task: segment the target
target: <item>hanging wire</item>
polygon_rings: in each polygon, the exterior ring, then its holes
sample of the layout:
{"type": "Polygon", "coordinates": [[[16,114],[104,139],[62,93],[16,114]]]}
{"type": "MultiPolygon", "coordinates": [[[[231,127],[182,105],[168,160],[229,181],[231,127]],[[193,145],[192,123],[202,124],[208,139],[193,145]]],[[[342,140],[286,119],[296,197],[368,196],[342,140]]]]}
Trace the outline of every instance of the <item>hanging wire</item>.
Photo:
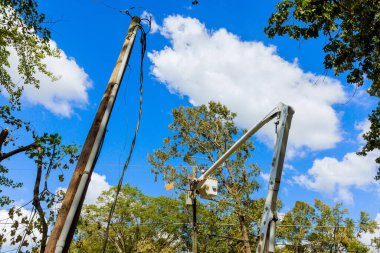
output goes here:
{"type": "MultiPolygon", "coordinates": [[[[141,46],[140,67],[140,77],[139,81],[140,85],[140,90],[139,88],[140,96],[139,104],[138,119],[136,125],[134,135],[131,144],[130,150],[122,171],[117,187],[114,200],[111,207],[108,218],[107,223],[103,244],[102,248],[102,252],[105,253],[107,245],[109,229],[111,222],[112,217],[114,213],[116,207],[118,196],[120,192],[122,185],[124,176],[129,164],[132,154],[134,150],[136,140],[140,124],[142,113],[143,91],[143,62],[145,54],[146,48],[146,34],[147,34],[141,25],[139,25],[138,28],[141,32],[140,41],[141,46]]],[[[124,13],[131,17],[132,17],[128,9],[119,12],[124,13]]],[[[149,22],[149,28],[149,32],[151,22],[149,22]]]]}

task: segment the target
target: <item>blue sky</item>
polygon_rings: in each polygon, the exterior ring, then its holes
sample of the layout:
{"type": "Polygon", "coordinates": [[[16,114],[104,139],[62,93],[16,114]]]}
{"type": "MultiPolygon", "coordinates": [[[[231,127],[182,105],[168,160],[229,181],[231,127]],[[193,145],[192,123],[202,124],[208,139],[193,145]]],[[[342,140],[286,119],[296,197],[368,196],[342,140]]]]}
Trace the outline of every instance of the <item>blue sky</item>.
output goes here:
{"type": "MultiPolygon", "coordinates": [[[[365,119],[376,102],[365,93],[366,87],[359,88],[354,97],[354,88],[346,85],[344,77],[335,77],[331,71],[326,72],[323,67],[323,38],[311,41],[294,41],[288,38],[268,39],[263,32],[268,19],[274,8],[276,1],[265,2],[205,0],[193,7],[190,0],[172,1],[92,1],[40,2],[40,10],[46,14],[52,33],[52,39],[64,53],[62,59],[47,61],[53,72],[63,76],[61,80],[52,84],[42,76],[41,90],[26,89],[23,99],[23,111],[21,116],[31,121],[34,128],[40,133],[47,131],[61,133],[65,143],[82,144],[86,136],[116,60],[130,22],[129,17],[116,11],[140,5],[132,13],[140,16],[144,9],[152,14],[157,25],[154,32],[148,35],[147,53],[144,64],[144,100],[142,121],[135,152],[124,181],[141,188],[146,194],[175,196],[173,192],[167,192],[162,181],[155,183],[145,156],[162,145],[162,139],[169,134],[167,127],[171,120],[170,110],[180,105],[191,106],[202,104],[210,100],[220,101],[239,114],[236,122],[239,127],[249,128],[264,116],[281,101],[293,106],[296,110],[289,140],[288,153],[279,197],[283,200],[285,212],[292,208],[296,199],[312,203],[315,197],[328,203],[343,202],[353,217],[357,218],[361,209],[369,212],[372,218],[380,217],[380,185],[373,180],[376,166],[373,161],[378,153],[372,153],[367,157],[358,157],[355,153],[363,144],[359,134],[369,126],[365,119]]],[[[116,184],[126,157],[136,122],[138,106],[139,44],[135,43],[133,53],[111,117],[104,145],[96,167],[88,202],[93,202],[100,190],[116,184]]],[[[262,177],[263,189],[257,196],[264,196],[266,191],[266,175],[269,171],[272,149],[273,128],[268,127],[255,138],[256,152],[252,155],[263,171],[262,177]]],[[[20,204],[32,197],[31,191],[35,173],[25,159],[8,162],[16,168],[10,174],[17,179],[22,174],[26,186],[12,194],[20,204]]],[[[67,187],[71,170],[62,186],[53,181],[50,187],[67,187]]]]}

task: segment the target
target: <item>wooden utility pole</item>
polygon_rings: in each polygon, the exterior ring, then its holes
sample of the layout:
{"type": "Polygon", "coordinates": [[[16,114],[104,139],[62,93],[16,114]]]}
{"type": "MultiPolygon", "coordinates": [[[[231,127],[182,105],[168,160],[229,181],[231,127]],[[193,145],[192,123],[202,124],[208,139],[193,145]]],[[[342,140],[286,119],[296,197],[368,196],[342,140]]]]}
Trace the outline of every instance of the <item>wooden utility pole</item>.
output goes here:
{"type": "Polygon", "coordinates": [[[198,244],[197,237],[197,218],[196,213],[197,215],[196,206],[196,199],[195,192],[192,201],[194,202],[192,203],[193,219],[193,253],[197,253],[198,252],[197,248],[198,244]]]}
{"type": "Polygon", "coordinates": [[[127,34],[119,56],[96,114],[86,139],[73,175],[66,193],[55,224],[46,248],[46,252],[53,253],[68,252],[69,247],[77,224],[82,206],[96,161],[101,149],[101,146],[109,119],[126,67],[128,63],[137,31],[140,25],[140,17],[133,17],[127,34]]]}
{"type": "MultiPolygon", "coordinates": [[[[192,244],[193,242],[192,249],[192,253],[196,253],[198,252],[197,247],[198,249],[197,230],[198,230],[197,225],[197,213],[196,206],[197,208],[196,193],[194,188],[195,186],[192,182],[190,185],[190,189],[191,195],[190,194],[192,209],[192,226],[193,230],[192,237],[192,244]]],[[[191,180],[193,182],[194,179],[197,178],[196,167],[192,167],[192,175],[193,173],[191,180]]]]}

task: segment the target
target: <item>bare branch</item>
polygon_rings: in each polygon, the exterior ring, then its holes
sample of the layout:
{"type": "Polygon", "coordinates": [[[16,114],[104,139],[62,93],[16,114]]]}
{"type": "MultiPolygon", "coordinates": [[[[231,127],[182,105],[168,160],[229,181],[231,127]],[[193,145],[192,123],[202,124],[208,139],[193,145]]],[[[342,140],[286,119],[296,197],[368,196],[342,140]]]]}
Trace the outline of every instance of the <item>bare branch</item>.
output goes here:
{"type": "Polygon", "coordinates": [[[35,148],[37,147],[37,143],[33,143],[26,146],[22,146],[18,148],[7,153],[0,153],[0,161],[1,161],[10,157],[19,153],[24,152],[30,149],[35,148]]]}

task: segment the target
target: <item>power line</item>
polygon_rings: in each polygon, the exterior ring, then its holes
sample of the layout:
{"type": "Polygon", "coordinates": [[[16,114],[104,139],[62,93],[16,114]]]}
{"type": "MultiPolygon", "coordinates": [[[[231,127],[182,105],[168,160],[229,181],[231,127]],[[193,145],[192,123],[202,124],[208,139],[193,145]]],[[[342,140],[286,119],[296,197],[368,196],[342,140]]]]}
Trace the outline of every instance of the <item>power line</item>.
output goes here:
{"type": "MultiPolygon", "coordinates": [[[[119,167],[120,165],[121,164],[113,163],[107,164],[107,163],[105,164],[97,164],[97,167],[119,167]]],[[[127,167],[151,167],[151,165],[149,164],[143,165],[145,164],[131,164],[127,167]]],[[[19,168],[13,168],[10,170],[15,171],[29,171],[34,172],[29,169],[19,168]]],[[[187,167],[190,168],[195,165],[170,165],[173,167],[179,168],[183,167],[187,167]]]]}
{"type": "MultiPolygon", "coordinates": [[[[129,227],[144,226],[167,225],[190,225],[193,223],[189,222],[147,222],[143,223],[138,223],[134,225],[132,225],[129,227]]],[[[343,226],[325,225],[314,225],[316,226],[311,225],[307,225],[289,224],[276,224],[276,227],[300,227],[321,228],[348,228],[347,226],[343,226]]],[[[203,222],[199,222],[196,224],[204,226],[214,226],[218,227],[227,226],[240,226],[240,224],[232,223],[223,223],[219,224],[203,222]]],[[[374,227],[380,228],[380,224],[379,224],[374,227]]],[[[355,228],[359,228],[356,225],[355,228]]]]}

